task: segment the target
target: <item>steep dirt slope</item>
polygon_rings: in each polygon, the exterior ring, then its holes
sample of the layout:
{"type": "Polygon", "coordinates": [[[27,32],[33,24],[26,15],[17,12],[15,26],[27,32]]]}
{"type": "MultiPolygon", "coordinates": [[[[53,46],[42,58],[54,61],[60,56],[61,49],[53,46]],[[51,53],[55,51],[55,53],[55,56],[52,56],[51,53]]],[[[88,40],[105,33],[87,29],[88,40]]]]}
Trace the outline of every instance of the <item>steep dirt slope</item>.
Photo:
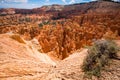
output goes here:
{"type": "Polygon", "coordinates": [[[17,41],[9,37],[11,36],[7,34],[1,34],[0,37],[0,80],[8,79],[12,80],[11,79],[19,80],[17,79],[33,79],[39,76],[39,77],[43,77],[41,76],[48,72],[51,67],[51,66],[55,65],[55,62],[54,62],[45,54],[38,52],[32,44],[32,43],[28,42],[30,43],[26,42],[25,44],[21,43],[20,43],[17,41]]]}
{"type": "MultiPolygon", "coordinates": [[[[84,77],[84,73],[81,69],[81,67],[83,63],[83,61],[88,54],[87,51],[87,49],[82,49],[79,51],[77,51],[72,54],[68,57],[63,60],[57,62],[50,59],[46,54],[38,52],[38,49],[40,46],[36,44],[38,43],[35,38],[34,40],[27,42],[29,41],[23,41],[26,43],[20,43],[10,37],[12,35],[5,34],[1,34],[0,37],[0,80],[90,80],[85,78],[84,77]]],[[[118,60],[113,60],[110,66],[106,66],[105,70],[101,72],[103,73],[102,74],[100,78],[92,77],[92,80],[114,80],[112,79],[119,80],[120,78],[120,61],[118,60]]]]}
{"type": "Polygon", "coordinates": [[[81,71],[80,66],[81,66],[84,59],[87,54],[87,50],[85,49],[81,50],[81,52],[77,52],[74,54],[63,60],[56,62],[51,60],[46,54],[38,52],[37,49],[38,46],[35,46],[35,41],[37,45],[37,41],[35,40],[29,41],[25,41],[25,43],[20,43],[17,41],[9,37],[12,35],[5,34],[1,34],[0,37],[0,80],[4,80],[8,79],[15,80],[34,80],[55,80],[60,79],[60,80],[64,79],[66,80],[71,79],[75,79],[73,80],[79,79],[80,74],[82,77],[83,73],[81,71]]]}
{"type": "Polygon", "coordinates": [[[84,74],[84,73],[81,69],[82,63],[83,65],[83,60],[84,60],[88,53],[87,54],[87,49],[83,49],[83,50],[79,52],[75,52],[75,53],[71,55],[67,58],[57,64],[56,67],[52,68],[49,72],[49,74],[48,72],[45,76],[44,75],[42,79],[45,80],[120,80],[120,60],[114,60],[116,59],[111,60],[111,61],[110,65],[106,66],[104,70],[103,69],[101,73],[101,77],[98,77],[100,78],[94,76],[90,79],[85,77],[84,74]]]}
{"type": "Polygon", "coordinates": [[[45,80],[83,80],[83,76],[84,74],[81,69],[81,68],[83,61],[88,54],[87,51],[87,49],[83,49],[79,51],[74,53],[74,54],[71,55],[67,58],[58,63],[54,69],[50,69],[52,70],[47,74],[46,73],[46,77],[45,80]]]}

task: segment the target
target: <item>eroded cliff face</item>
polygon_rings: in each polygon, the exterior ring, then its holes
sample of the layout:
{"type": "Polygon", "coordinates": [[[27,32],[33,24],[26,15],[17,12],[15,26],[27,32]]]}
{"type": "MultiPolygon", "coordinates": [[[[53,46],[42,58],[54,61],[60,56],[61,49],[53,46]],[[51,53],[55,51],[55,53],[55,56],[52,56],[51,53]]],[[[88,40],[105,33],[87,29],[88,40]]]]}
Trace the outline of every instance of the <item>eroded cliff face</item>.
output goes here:
{"type": "Polygon", "coordinates": [[[43,26],[43,29],[41,29],[39,36],[38,35],[40,45],[42,46],[42,51],[46,53],[53,54],[58,58],[63,59],[67,57],[73,52],[76,50],[77,50],[86,46],[88,46],[92,45],[92,42],[96,40],[104,38],[115,39],[119,39],[119,22],[118,16],[119,18],[120,16],[115,14],[92,14],[85,14],[87,15],[75,16],[70,19],[65,20],[67,21],[62,20],[61,22],[56,22],[56,24],[55,26],[50,24],[51,25],[47,25],[43,26]],[[116,15],[117,17],[115,17],[116,15]],[[114,20],[113,18],[114,16],[114,20]],[[54,54],[55,53],[57,54],[54,54]]]}
{"type": "Polygon", "coordinates": [[[19,25],[19,26],[9,27],[0,27],[1,33],[7,33],[5,32],[12,33],[16,33],[20,34],[23,38],[27,40],[32,40],[30,39],[36,38],[41,46],[41,50],[40,51],[47,54],[51,56],[59,59],[63,59],[67,57],[75,51],[86,46],[92,45],[92,42],[95,40],[107,37],[113,39],[118,39],[119,35],[119,16],[118,14],[115,18],[116,14],[112,15],[104,14],[97,15],[96,13],[95,15],[89,14],[90,15],[75,16],[70,19],[63,20],[59,21],[56,21],[53,25],[51,21],[50,23],[39,28],[40,27],[33,27],[28,24],[28,23],[24,25],[20,24],[19,25]],[[113,16],[114,18],[114,19],[112,18],[113,16]],[[21,25],[23,26],[19,27],[21,25]],[[113,21],[115,20],[116,22],[113,21]],[[25,26],[26,25],[28,26],[25,26]]]}

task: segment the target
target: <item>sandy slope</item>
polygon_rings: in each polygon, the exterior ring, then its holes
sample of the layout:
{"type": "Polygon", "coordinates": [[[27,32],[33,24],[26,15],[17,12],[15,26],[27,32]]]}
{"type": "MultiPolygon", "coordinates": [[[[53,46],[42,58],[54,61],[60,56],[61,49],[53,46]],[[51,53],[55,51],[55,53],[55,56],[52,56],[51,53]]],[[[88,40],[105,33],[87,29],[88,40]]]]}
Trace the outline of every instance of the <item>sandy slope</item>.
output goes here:
{"type": "Polygon", "coordinates": [[[3,79],[7,79],[5,78],[11,79],[9,78],[13,79],[17,79],[16,78],[20,79],[25,78],[23,79],[27,78],[26,79],[38,77],[37,75],[39,74],[39,78],[40,77],[44,74],[48,72],[51,66],[55,65],[55,62],[54,62],[45,54],[38,52],[36,48],[33,46],[31,42],[26,42],[26,44],[23,44],[16,41],[10,38],[10,35],[3,34],[5,35],[0,35],[0,80],[3,79]]]}
{"type": "Polygon", "coordinates": [[[73,74],[76,73],[78,73],[73,76],[77,77],[73,79],[79,79],[79,72],[81,72],[81,71],[80,67],[83,61],[83,60],[87,54],[87,50],[85,49],[84,48],[81,52],[77,52],[73,54],[67,58],[57,63],[54,62],[50,57],[43,53],[40,53],[37,49],[37,48],[33,42],[35,41],[28,41],[24,44],[14,40],[10,38],[10,35],[6,34],[2,34],[4,35],[0,35],[0,79],[13,79],[11,80],[20,79],[25,79],[30,80],[28,79],[49,80],[55,80],[64,78],[65,79],[69,79],[68,77],[73,74]]]}
{"type": "Polygon", "coordinates": [[[81,68],[83,61],[87,55],[88,53],[87,54],[87,49],[83,49],[79,52],[75,52],[75,53],[71,55],[67,58],[58,63],[54,69],[50,69],[52,70],[48,73],[50,74],[45,75],[48,76],[44,79],[46,80],[83,80],[83,73],[81,69],[81,68]]]}
{"type": "MultiPolygon", "coordinates": [[[[87,51],[87,49],[83,49],[79,51],[75,52],[67,58],[63,60],[59,61],[54,61],[47,55],[38,51],[38,49],[40,46],[38,45],[36,40],[30,41],[26,41],[26,43],[24,44],[10,38],[10,35],[6,34],[2,34],[1,36],[0,34],[0,80],[90,80],[83,77],[84,74],[81,69],[81,67],[83,63],[83,61],[88,54],[87,51]]],[[[107,67],[105,71],[102,71],[102,76],[99,78],[97,78],[93,77],[92,80],[120,80],[120,60],[113,60],[112,65],[111,63],[110,67],[107,67]]],[[[119,41],[118,42],[119,44],[119,41]]]]}

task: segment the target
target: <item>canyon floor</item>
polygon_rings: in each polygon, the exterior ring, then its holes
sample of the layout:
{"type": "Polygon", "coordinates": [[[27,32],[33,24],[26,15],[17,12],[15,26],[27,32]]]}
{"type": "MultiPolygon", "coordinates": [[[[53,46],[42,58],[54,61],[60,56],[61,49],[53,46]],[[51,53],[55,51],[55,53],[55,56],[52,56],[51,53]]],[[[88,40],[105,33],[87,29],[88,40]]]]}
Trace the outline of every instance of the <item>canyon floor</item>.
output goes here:
{"type": "MultiPolygon", "coordinates": [[[[84,78],[84,73],[81,69],[82,64],[84,60],[88,53],[87,54],[87,49],[82,49],[78,51],[75,52],[68,57],[63,60],[59,60],[51,59],[48,55],[44,53],[40,53],[37,49],[39,46],[36,40],[27,41],[23,40],[24,42],[25,43],[21,43],[10,37],[15,34],[1,34],[0,37],[0,80],[90,80],[86,78],[84,78]]],[[[102,71],[102,74],[100,78],[92,77],[92,80],[120,80],[120,61],[118,60],[112,60],[112,62],[110,66],[105,66],[107,67],[106,70],[102,71]]],[[[119,45],[119,40],[118,43],[119,45]]]]}

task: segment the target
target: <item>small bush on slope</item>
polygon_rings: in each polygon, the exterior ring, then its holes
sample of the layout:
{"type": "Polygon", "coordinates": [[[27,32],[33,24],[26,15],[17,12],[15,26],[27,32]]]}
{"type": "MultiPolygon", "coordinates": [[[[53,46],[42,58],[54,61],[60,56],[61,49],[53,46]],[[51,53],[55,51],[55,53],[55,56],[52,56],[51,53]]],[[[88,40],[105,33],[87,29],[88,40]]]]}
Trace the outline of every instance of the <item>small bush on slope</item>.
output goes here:
{"type": "Polygon", "coordinates": [[[116,44],[115,43],[115,42],[108,40],[99,40],[95,42],[94,42],[93,46],[89,47],[88,50],[89,55],[87,56],[83,63],[83,64],[82,68],[86,75],[90,77],[92,77],[92,75],[99,77],[100,76],[100,72],[103,67],[108,64],[110,59],[113,58],[114,58],[118,55],[116,55],[118,51],[118,48],[116,44]]]}
{"type": "Polygon", "coordinates": [[[19,42],[20,43],[26,44],[25,43],[24,41],[19,35],[15,34],[9,37],[11,37],[11,38],[19,42]]]}

